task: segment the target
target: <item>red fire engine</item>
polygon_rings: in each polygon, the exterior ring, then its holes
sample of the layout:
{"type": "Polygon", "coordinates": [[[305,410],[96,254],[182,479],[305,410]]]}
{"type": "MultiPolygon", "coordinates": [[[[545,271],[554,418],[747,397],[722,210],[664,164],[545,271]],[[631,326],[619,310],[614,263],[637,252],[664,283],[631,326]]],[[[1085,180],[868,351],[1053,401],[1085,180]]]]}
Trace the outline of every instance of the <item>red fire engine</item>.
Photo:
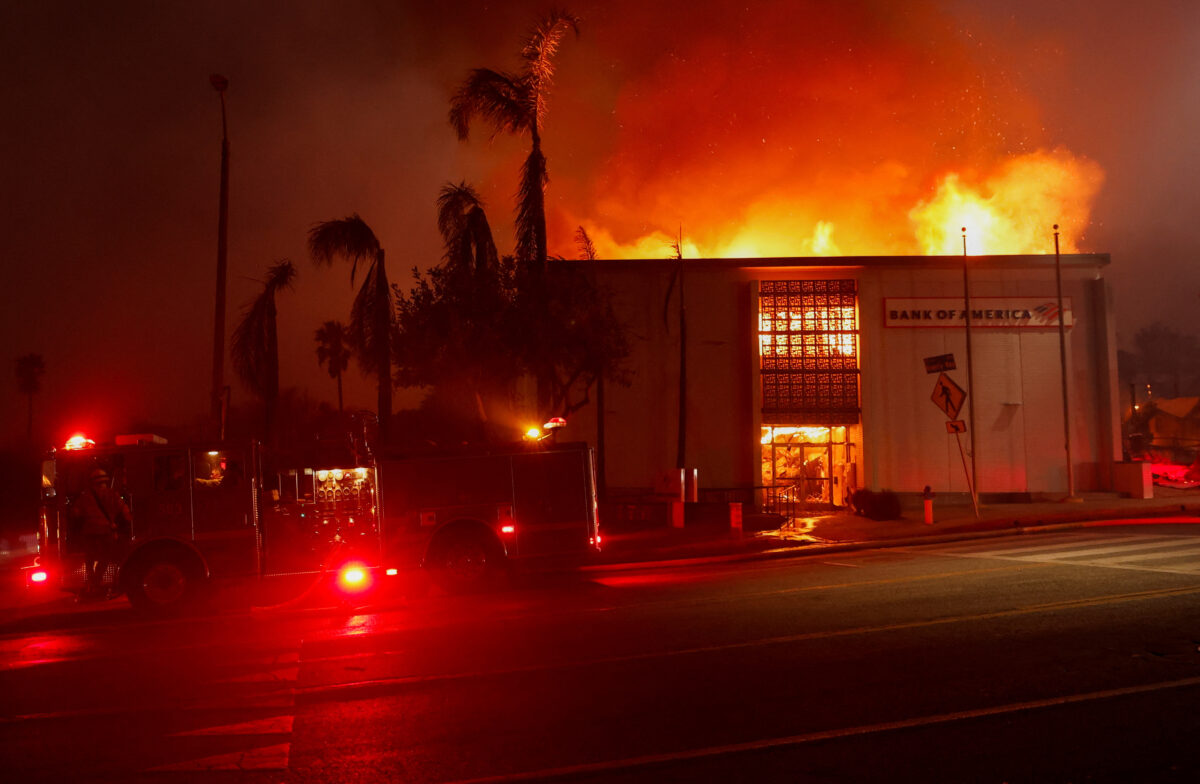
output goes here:
{"type": "Polygon", "coordinates": [[[205,582],[215,578],[276,575],[335,570],[347,591],[364,587],[375,579],[424,567],[448,591],[483,588],[507,562],[580,557],[600,549],[592,455],[586,444],[529,444],[470,451],[382,455],[363,465],[309,466],[264,472],[264,453],[257,443],[172,445],[153,435],[132,435],[98,446],[84,439],[74,439],[43,462],[38,565],[29,574],[30,582],[80,591],[85,581],[83,548],[73,507],[98,467],[131,509],[132,530],[122,532],[104,583],[122,591],[141,609],[164,610],[185,605],[205,582]]]}

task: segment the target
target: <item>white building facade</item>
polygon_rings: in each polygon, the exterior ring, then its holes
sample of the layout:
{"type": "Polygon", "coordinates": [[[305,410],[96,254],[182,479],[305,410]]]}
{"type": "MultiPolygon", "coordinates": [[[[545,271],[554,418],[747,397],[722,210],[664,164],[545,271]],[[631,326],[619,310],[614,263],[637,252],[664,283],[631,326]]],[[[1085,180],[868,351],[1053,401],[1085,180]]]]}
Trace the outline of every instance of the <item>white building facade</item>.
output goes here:
{"type": "MultiPolygon", "coordinates": [[[[841,506],[855,487],[915,494],[927,486],[940,493],[966,493],[973,472],[984,496],[1049,497],[1067,492],[1067,459],[1055,261],[1052,255],[970,257],[964,262],[972,316],[967,330],[963,257],[866,257],[686,260],[681,264],[675,260],[596,261],[596,279],[612,293],[618,315],[628,327],[631,347],[629,386],[605,385],[604,455],[607,486],[616,492],[651,489],[663,472],[676,466],[680,417],[680,306],[682,293],[686,353],[685,464],[698,470],[701,489],[781,493],[808,503],[841,506]]],[[[1069,254],[1061,257],[1063,312],[1073,481],[1077,491],[1112,490],[1120,450],[1115,338],[1110,295],[1103,273],[1110,260],[1106,254],[1069,254]]],[[[598,442],[594,403],[572,417],[568,437],[598,442]]]]}

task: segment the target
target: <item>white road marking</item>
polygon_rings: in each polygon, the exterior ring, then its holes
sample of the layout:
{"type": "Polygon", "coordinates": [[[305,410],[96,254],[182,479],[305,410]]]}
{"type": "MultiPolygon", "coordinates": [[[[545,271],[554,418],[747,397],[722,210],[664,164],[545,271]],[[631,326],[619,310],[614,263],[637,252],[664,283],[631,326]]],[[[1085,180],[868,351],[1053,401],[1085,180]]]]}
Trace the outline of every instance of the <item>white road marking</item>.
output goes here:
{"type": "Polygon", "coordinates": [[[1195,558],[1200,552],[1200,536],[1171,536],[1167,537],[1123,537],[1107,538],[1094,542],[1078,542],[1082,547],[1066,549],[1077,542],[1066,540],[1034,546],[1010,547],[995,543],[969,549],[958,547],[935,547],[921,548],[921,552],[955,558],[972,559],[987,559],[1172,573],[1193,574],[1200,570],[1200,559],[1195,558]],[[1165,562],[1188,559],[1181,563],[1144,566],[1144,562],[1165,562]]]}
{"type": "Polygon", "coordinates": [[[1131,543],[1152,541],[1157,544],[1167,544],[1194,537],[1162,536],[1119,536],[1105,535],[1083,536],[1062,535],[1049,539],[1039,539],[1037,544],[1028,543],[1027,538],[1019,540],[1023,546],[1009,546],[1004,543],[999,543],[994,539],[983,542],[942,546],[934,545],[930,547],[940,553],[961,554],[992,553],[990,552],[1015,553],[1031,552],[1073,546],[1096,544],[1110,544],[1114,542],[1131,543]]]}

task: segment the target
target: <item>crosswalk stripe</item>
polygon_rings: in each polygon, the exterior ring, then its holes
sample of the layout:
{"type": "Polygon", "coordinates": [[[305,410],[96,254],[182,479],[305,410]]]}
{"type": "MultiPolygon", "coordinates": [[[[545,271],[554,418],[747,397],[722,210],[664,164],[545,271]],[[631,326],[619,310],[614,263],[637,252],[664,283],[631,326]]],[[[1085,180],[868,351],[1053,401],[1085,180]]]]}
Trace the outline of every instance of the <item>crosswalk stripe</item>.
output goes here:
{"type": "Polygon", "coordinates": [[[1021,538],[1022,546],[1012,546],[998,545],[995,540],[943,547],[936,547],[936,551],[960,554],[989,553],[993,552],[1012,553],[1030,552],[1051,549],[1117,541],[1133,543],[1146,541],[1167,542],[1177,541],[1182,537],[1162,536],[1137,536],[1117,537],[1101,535],[1093,536],[1063,536],[1045,540],[1039,539],[1037,544],[1024,544],[1029,540],[1021,538]]]}
{"type": "MultiPolygon", "coordinates": [[[[1200,552],[1200,549],[1194,548],[1183,550],[1177,547],[1179,540],[1171,542],[1148,542],[1118,545],[1080,550],[1074,550],[1060,553],[1032,554],[1023,557],[1038,559],[1051,559],[1087,557],[1109,553],[1129,553],[1141,550],[1172,548],[1171,552],[1200,552]]],[[[1191,538],[1190,543],[1195,543],[1197,540],[1191,538]]],[[[1150,558],[1157,557],[1153,554],[1149,554],[1150,558]]]]}
{"type": "Polygon", "coordinates": [[[1115,556],[1109,558],[1095,559],[1093,563],[1118,563],[1134,561],[1159,560],[1166,560],[1170,559],[1190,556],[1200,554],[1200,547],[1176,549],[1170,551],[1162,552],[1115,556]]]}
{"type": "Polygon", "coordinates": [[[145,772],[184,772],[230,770],[250,771],[285,770],[289,767],[290,743],[284,743],[241,751],[211,756],[150,768],[145,772]]]}
{"type": "Polygon", "coordinates": [[[294,720],[294,715],[283,715],[233,724],[205,727],[171,734],[170,737],[196,736],[223,736],[244,735],[287,734],[292,732],[294,720]]]}

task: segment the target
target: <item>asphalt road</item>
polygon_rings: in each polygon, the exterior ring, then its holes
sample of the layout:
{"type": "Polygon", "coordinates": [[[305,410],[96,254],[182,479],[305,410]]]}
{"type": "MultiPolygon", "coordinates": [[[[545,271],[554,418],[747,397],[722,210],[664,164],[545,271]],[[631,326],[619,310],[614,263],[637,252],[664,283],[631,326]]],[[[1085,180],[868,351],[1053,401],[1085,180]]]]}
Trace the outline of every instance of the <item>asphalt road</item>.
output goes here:
{"type": "Polygon", "coordinates": [[[540,780],[621,781],[1196,781],[1200,767],[1200,525],[1124,526],[761,561],[609,570],[528,580],[492,597],[386,598],[353,610],[308,607],[148,623],[119,608],[72,616],[56,628],[0,628],[0,761],[7,781],[231,781],[267,782],[540,780]]]}

